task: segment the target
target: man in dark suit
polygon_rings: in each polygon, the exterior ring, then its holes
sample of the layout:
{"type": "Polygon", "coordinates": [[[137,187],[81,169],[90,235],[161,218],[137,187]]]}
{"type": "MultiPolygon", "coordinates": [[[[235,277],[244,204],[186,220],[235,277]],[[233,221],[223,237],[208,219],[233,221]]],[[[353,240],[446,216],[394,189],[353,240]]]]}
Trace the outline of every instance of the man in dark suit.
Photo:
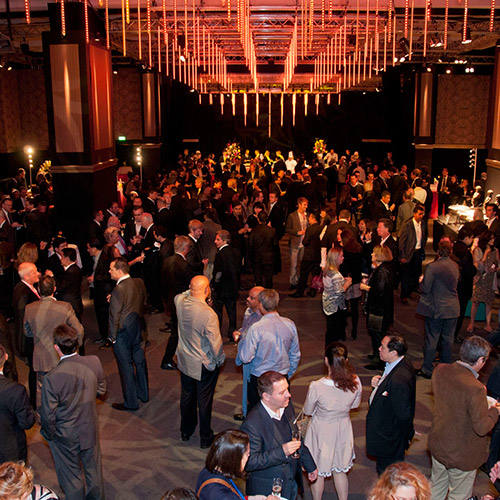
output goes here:
{"type": "Polygon", "coordinates": [[[76,265],[76,250],[73,248],[65,248],[62,252],[61,264],[63,265],[63,271],[56,282],[57,288],[56,298],[61,301],[67,302],[71,304],[73,308],[77,318],[81,321],[83,310],[83,304],[81,295],[82,273],[81,269],[76,265]]]}
{"type": "Polygon", "coordinates": [[[412,364],[405,356],[407,348],[404,338],[398,335],[388,335],[383,338],[379,349],[380,359],[386,363],[385,369],[382,376],[378,375],[372,378],[371,384],[373,389],[369,399],[369,408],[366,420],[366,449],[368,454],[376,458],[376,468],[379,475],[390,465],[397,462],[404,461],[405,451],[414,435],[413,421],[415,410],[415,396],[416,378],[412,364]]]}
{"type": "Polygon", "coordinates": [[[273,274],[274,248],[276,244],[276,230],[267,224],[268,217],[264,211],[258,214],[259,224],[253,228],[250,234],[248,242],[248,254],[254,273],[255,285],[267,288],[273,288],[273,274]]]}
{"type": "Polygon", "coordinates": [[[112,259],[112,255],[114,252],[114,247],[105,246],[97,239],[87,242],[87,250],[93,261],[93,270],[90,276],[87,278],[92,291],[95,313],[100,336],[101,337],[94,342],[104,344],[108,336],[109,314],[109,303],[107,298],[111,293],[114,287],[114,283],[109,274],[109,265],[112,259]]]}
{"type": "Polygon", "coordinates": [[[227,334],[229,341],[233,340],[232,334],[236,329],[236,303],[238,298],[239,284],[239,260],[237,252],[230,245],[231,237],[229,231],[221,230],[216,235],[215,240],[215,244],[218,250],[215,257],[212,282],[212,289],[214,293],[213,306],[218,316],[220,325],[222,325],[223,308],[225,307],[228,318],[228,327],[227,334]]]}
{"type": "Polygon", "coordinates": [[[200,246],[198,242],[203,233],[203,223],[197,219],[189,220],[188,226],[189,230],[188,236],[192,242],[190,249],[186,257],[186,259],[193,275],[203,275],[204,267],[208,262],[208,260],[202,258],[200,246]]]}
{"type": "Polygon", "coordinates": [[[491,232],[495,235],[495,245],[497,248],[500,247],[500,220],[498,217],[497,206],[493,203],[488,203],[485,208],[486,222],[485,220],[486,225],[491,232]]]}
{"type": "Polygon", "coordinates": [[[104,243],[104,231],[106,228],[104,221],[105,219],[103,211],[100,209],[96,209],[98,210],[94,210],[93,216],[93,220],[90,222],[88,232],[88,240],[97,239],[103,243],[104,243]]]}
{"type": "Polygon", "coordinates": [[[321,241],[322,255],[326,258],[327,253],[338,240],[339,231],[350,230],[357,240],[358,236],[358,231],[356,227],[351,224],[351,215],[350,210],[344,209],[339,212],[338,221],[334,220],[329,224],[321,241]]]}
{"type": "Polygon", "coordinates": [[[176,369],[176,365],[173,359],[177,348],[178,340],[178,324],[176,311],[174,301],[175,296],[189,289],[189,283],[194,275],[191,270],[187,262],[186,257],[192,244],[192,240],[186,236],[178,236],[174,241],[174,254],[165,260],[161,273],[162,288],[165,311],[170,314],[171,328],[171,332],[161,364],[162,369],[172,370],[176,369]]]}
{"type": "Polygon", "coordinates": [[[166,228],[167,232],[167,238],[173,241],[175,238],[175,232],[174,215],[171,209],[170,210],[171,199],[170,195],[165,195],[157,200],[158,211],[155,217],[155,223],[166,228]]]}
{"type": "MultiPolygon", "coordinates": [[[[62,324],[66,324],[74,328],[77,333],[79,346],[83,346],[84,332],[83,326],[77,318],[71,305],[67,302],[56,300],[54,294],[56,287],[54,278],[50,276],[43,276],[39,282],[39,287],[41,299],[27,305],[24,317],[24,327],[25,335],[30,338],[34,345],[32,362],[33,368],[37,375],[38,387],[39,391],[46,373],[55,367],[59,361],[53,346],[53,333],[56,327],[62,324]]],[[[39,406],[39,400],[36,405],[39,406]]]]}
{"type": "Polygon", "coordinates": [[[47,267],[52,272],[57,281],[64,270],[61,262],[62,254],[62,250],[67,247],[67,242],[66,238],[62,237],[55,237],[53,240],[52,245],[54,252],[49,258],[47,267]]]}
{"type": "Polygon", "coordinates": [[[413,217],[403,224],[399,237],[399,255],[401,279],[401,303],[406,304],[410,295],[418,286],[418,280],[422,272],[422,265],[425,255],[425,248],[427,237],[427,229],[425,223],[423,222],[425,211],[422,205],[417,205],[414,210],[413,217]]]}
{"type": "Polygon", "coordinates": [[[142,333],[144,325],[144,309],[146,298],[146,291],[143,281],[139,278],[130,278],[128,262],[121,257],[111,262],[109,271],[112,279],[117,283],[111,295],[109,314],[109,340],[113,345],[113,351],[115,355],[121,379],[124,403],[113,403],[112,408],[123,411],[134,411],[138,409],[139,405],[138,399],[145,403],[149,400],[148,376],[145,356],[142,344],[142,333]]]}
{"type": "Polygon", "coordinates": [[[373,209],[373,220],[378,221],[383,218],[389,219],[393,219],[393,214],[392,210],[394,209],[394,205],[390,205],[391,195],[389,191],[384,191],[381,196],[380,199],[375,202],[373,209]]]}
{"type": "Polygon", "coordinates": [[[145,211],[153,215],[154,216],[157,212],[158,211],[156,202],[159,196],[159,195],[158,191],[154,188],[152,188],[148,190],[148,196],[144,199],[143,200],[143,207],[145,211]]]}
{"type": "Polygon", "coordinates": [[[452,348],[457,320],[460,313],[460,307],[457,292],[457,286],[459,278],[459,269],[457,263],[450,258],[452,247],[451,242],[448,238],[444,238],[439,242],[437,251],[438,259],[430,263],[426,268],[423,281],[421,285],[421,293],[416,312],[425,317],[425,331],[424,360],[421,370],[417,371],[417,375],[430,379],[433,371],[433,364],[436,354],[438,343],[440,347],[440,361],[444,363],[451,363],[452,348]]]}
{"type": "Polygon", "coordinates": [[[31,428],[35,422],[35,415],[29,400],[24,386],[7,378],[4,374],[4,367],[8,357],[7,351],[4,346],[0,344],[0,440],[1,444],[0,449],[0,463],[8,461],[26,461],[27,457],[27,450],[25,430],[31,428]]]}
{"type": "Polygon", "coordinates": [[[29,368],[28,384],[30,395],[30,401],[33,407],[36,407],[36,374],[33,368],[33,340],[24,336],[24,318],[26,305],[38,300],[40,296],[38,291],[35,287],[39,280],[39,273],[35,264],[26,262],[19,264],[18,273],[21,280],[14,288],[13,293],[13,302],[15,329],[16,335],[15,341],[18,355],[27,357],[29,368]]]}
{"type": "Polygon", "coordinates": [[[470,247],[473,241],[474,235],[472,230],[465,226],[460,229],[457,239],[453,246],[452,258],[456,261],[459,267],[459,279],[457,287],[457,291],[460,307],[460,312],[455,331],[455,340],[459,339],[459,333],[462,326],[465,315],[467,304],[472,296],[473,286],[473,279],[477,271],[474,265],[472,255],[470,251],[470,247]]]}
{"type": "Polygon", "coordinates": [[[285,226],[287,215],[287,207],[279,198],[279,194],[272,191],[269,194],[268,217],[269,225],[276,230],[276,238],[274,248],[274,256],[273,265],[275,274],[281,272],[281,256],[279,242],[284,235],[285,231],[285,226]]]}
{"type": "Polygon", "coordinates": [[[303,242],[304,248],[304,254],[301,266],[299,281],[296,292],[290,296],[293,297],[303,297],[309,275],[315,276],[320,273],[321,251],[321,244],[320,235],[324,227],[325,226],[319,224],[317,215],[311,212],[309,215],[309,224],[305,234],[303,242]]]}
{"type": "Polygon", "coordinates": [[[60,358],[58,365],[45,376],[42,388],[42,405],[40,410],[41,422],[41,433],[49,443],[54,460],[58,481],[68,500],[75,500],[85,498],[104,499],[104,494],[99,443],[97,435],[97,414],[95,401],[96,395],[104,395],[106,391],[106,382],[101,362],[97,356],[79,356],[77,352],[78,346],[78,336],[75,330],[67,325],[61,325],[54,330],[54,347],[60,358]]]}
{"type": "Polygon", "coordinates": [[[246,491],[248,495],[262,495],[266,496],[271,492],[274,478],[281,478],[283,482],[281,496],[290,500],[294,500],[302,489],[302,467],[307,472],[309,481],[315,481],[318,473],[316,465],[307,447],[299,440],[292,440],[292,434],[295,416],[293,406],[289,404],[290,398],[289,385],[285,376],[275,371],[267,371],[258,378],[258,389],[260,397],[260,402],[254,406],[241,426],[241,430],[248,434],[250,442],[250,455],[245,469],[248,474],[247,478],[246,491]],[[296,452],[300,455],[297,459],[291,456],[296,452]]]}
{"type": "Polygon", "coordinates": [[[438,215],[441,215],[447,211],[450,198],[450,179],[447,168],[442,168],[442,175],[438,179],[438,215]]]}

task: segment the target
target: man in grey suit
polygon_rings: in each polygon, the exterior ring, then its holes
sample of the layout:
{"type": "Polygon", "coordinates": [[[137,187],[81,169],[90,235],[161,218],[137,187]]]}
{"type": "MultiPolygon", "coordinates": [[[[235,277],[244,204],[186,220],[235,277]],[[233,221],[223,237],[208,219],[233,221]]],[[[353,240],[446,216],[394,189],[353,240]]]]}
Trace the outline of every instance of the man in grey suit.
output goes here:
{"type": "Polygon", "coordinates": [[[84,334],[83,326],[77,318],[73,308],[70,303],[56,300],[54,294],[56,290],[55,279],[49,276],[44,276],[39,281],[39,291],[41,299],[26,306],[24,320],[24,330],[26,336],[33,339],[34,346],[33,355],[33,368],[37,376],[37,408],[40,403],[39,394],[45,374],[54,368],[59,363],[59,357],[54,348],[53,332],[58,325],[65,324],[76,329],[79,347],[83,344],[84,334]]]}
{"type": "Polygon", "coordinates": [[[48,441],[54,460],[58,480],[67,500],[80,500],[84,498],[95,500],[103,499],[104,495],[99,444],[97,432],[97,413],[95,399],[97,395],[104,395],[106,391],[106,382],[102,366],[97,356],[80,356],[77,351],[78,347],[78,335],[74,328],[64,324],[57,327],[54,332],[54,347],[60,358],[58,365],[44,377],[42,389],[42,403],[40,411],[41,421],[41,433],[48,441]],[[85,477],[85,482],[82,476],[82,471],[85,477]]]}
{"type": "Polygon", "coordinates": [[[415,202],[413,201],[413,197],[414,193],[413,189],[409,188],[403,194],[403,203],[399,206],[397,214],[396,225],[396,229],[397,233],[399,233],[404,223],[408,220],[413,216],[413,211],[415,207],[415,202]]]}
{"type": "Polygon", "coordinates": [[[302,243],[308,223],[308,217],[307,213],[308,201],[305,197],[299,197],[297,201],[298,206],[297,210],[289,214],[286,223],[286,232],[290,237],[289,243],[290,251],[290,286],[293,290],[297,287],[299,276],[299,270],[303,255],[304,247],[302,243]]]}
{"type": "Polygon", "coordinates": [[[134,411],[138,409],[139,405],[138,399],[145,403],[149,400],[148,376],[145,356],[142,344],[142,335],[144,324],[144,307],[146,299],[146,291],[143,281],[139,278],[131,278],[129,272],[129,266],[125,258],[119,258],[112,261],[110,265],[110,274],[112,279],[116,281],[116,285],[111,294],[109,316],[109,340],[112,344],[120,375],[124,400],[124,403],[113,403],[112,408],[123,411],[134,411]]]}
{"type": "Polygon", "coordinates": [[[181,419],[181,437],[183,441],[189,440],[197,425],[197,406],[199,411],[200,423],[200,448],[209,448],[213,440],[213,432],[211,428],[211,415],[213,399],[220,367],[225,360],[217,313],[206,303],[211,294],[208,278],[199,275],[192,278],[189,290],[178,295],[174,298],[178,320],[179,340],[177,350],[177,365],[181,375],[181,397],[180,401],[181,419]]]}
{"type": "Polygon", "coordinates": [[[427,266],[421,288],[421,297],[416,312],[425,316],[425,329],[424,362],[417,375],[430,379],[432,375],[434,360],[438,343],[440,344],[440,360],[444,363],[451,363],[451,352],[457,320],[460,313],[460,305],[457,292],[457,286],[459,278],[459,269],[457,263],[450,258],[452,247],[451,241],[447,238],[443,238],[439,243],[437,252],[438,258],[427,266]]]}

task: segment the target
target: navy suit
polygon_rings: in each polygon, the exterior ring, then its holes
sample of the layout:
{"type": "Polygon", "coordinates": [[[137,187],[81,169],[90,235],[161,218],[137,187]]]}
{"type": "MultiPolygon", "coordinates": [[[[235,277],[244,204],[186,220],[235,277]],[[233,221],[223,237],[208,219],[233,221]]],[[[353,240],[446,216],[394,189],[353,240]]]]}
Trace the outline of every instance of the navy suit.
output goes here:
{"type": "Polygon", "coordinates": [[[24,386],[10,380],[4,376],[0,374],[0,463],[7,461],[17,461],[21,460],[26,461],[27,453],[26,436],[24,430],[32,427],[35,422],[35,416],[24,386]]]}
{"type": "Polygon", "coordinates": [[[282,446],[285,442],[291,441],[293,422],[295,418],[294,410],[291,403],[286,407],[281,421],[286,422],[290,437],[285,440],[277,425],[260,402],[254,406],[241,426],[241,430],[248,434],[250,441],[250,455],[245,468],[248,474],[246,489],[247,495],[271,495],[273,479],[278,477],[283,480],[283,484],[281,496],[290,500],[295,500],[298,490],[302,490],[302,467],[309,473],[316,470],[316,465],[307,447],[302,443],[299,452],[299,458],[297,459],[285,456],[282,446]]]}

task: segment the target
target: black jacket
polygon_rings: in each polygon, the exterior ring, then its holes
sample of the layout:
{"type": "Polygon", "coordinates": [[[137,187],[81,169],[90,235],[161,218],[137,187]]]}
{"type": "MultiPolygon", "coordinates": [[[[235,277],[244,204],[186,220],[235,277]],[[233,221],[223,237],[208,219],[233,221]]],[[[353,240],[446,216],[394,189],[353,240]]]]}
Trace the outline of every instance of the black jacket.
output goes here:
{"type": "Polygon", "coordinates": [[[215,293],[216,297],[221,298],[232,298],[236,299],[238,297],[239,283],[239,255],[238,251],[228,245],[220,249],[219,249],[215,257],[212,282],[212,289],[215,293]]]}
{"type": "Polygon", "coordinates": [[[185,291],[189,288],[190,281],[194,275],[185,259],[179,254],[175,253],[164,261],[161,272],[162,293],[164,298],[169,305],[173,307],[175,294],[176,295],[185,291]]]}
{"type": "Polygon", "coordinates": [[[251,231],[248,242],[248,252],[250,260],[253,263],[259,262],[260,264],[267,265],[273,264],[274,254],[273,248],[274,248],[276,241],[276,230],[272,227],[270,227],[265,224],[259,224],[251,231]]]}
{"type": "Polygon", "coordinates": [[[473,262],[473,258],[469,248],[468,248],[466,244],[461,241],[455,241],[453,248],[453,256],[459,267],[460,274],[457,289],[457,293],[461,301],[466,301],[472,297],[473,279],[476,273],[476,269],[473,262]]]}
{"type": "MultiPolygon", "coordinates": [[[[308,472],[312,472],[316,469],[316,465],[307,447],[302,443],[299,452],[299,459],[295,459],[285,456],[281,445],[288,440],[284,440],[273,421],[261,403],[254,406],[241,426],[241,430],[248,434],[250,441],[250,456],[245,468],[248,474],[246,491],[247,495],[268,495],[272,490],[273,478],[279,477],[283,480],[282,497],[292,499],[291,495],[294,490],[294,482],[297,482],[300,490],[302,486],[301,466],[308,472]]],[[[290,427],[290,439],[291,437],[291,425],[295,417],[294,410],[291,403],[284,409],[283,418],[287,419],[290,427]]]]}
{"type": "Polygon", "coordinates": [[[16,462],[20,460],[26,461],[27,453],[26,436],[24,430],[32,427],[35,422],[35,416],[25,389],[22,385],[8,379],[4,376],[0,374],[0,463],[7,461],[12,461],[16,462]]]}
{"type": "Polygon", "coordinates": [[[384,262],[373,271],[369,281],[370,290],[367,297],[367,310],[368,316],[371,314],[379,316],[383,316],[382,327],[384,333],[393,322],[394,312],[394,277],[393,268],[390,262],[384,262]]]}
{"type": "Polygon", "coordinates": [[[324,227],[318,223],[316,223],[307,227],[302,244],[303,244],[304,248],[303,261],[320,262],[321,260],[321,245],[320,234],[324,227]]]}
{"type": "Polygon", "coordinates": [[[72,264],[67,270],[60,274],[57,281],[56,296],[57,299],[62,301],[69,302],[72,306],[76,315],[80,318],[83,312],[83,306],[81,294],[82,273],[80,269],[76,264],[72,264]]]}
{"type": "Polygon", "coordinates": [[[380,383],[369,407],[366,422],[366,448],[367,454],[377,457],[394,457],[404,453],[414,435],[413,423],[415,410],[416,378],[414,369],[410,361],[405,356],[380,383]]]}

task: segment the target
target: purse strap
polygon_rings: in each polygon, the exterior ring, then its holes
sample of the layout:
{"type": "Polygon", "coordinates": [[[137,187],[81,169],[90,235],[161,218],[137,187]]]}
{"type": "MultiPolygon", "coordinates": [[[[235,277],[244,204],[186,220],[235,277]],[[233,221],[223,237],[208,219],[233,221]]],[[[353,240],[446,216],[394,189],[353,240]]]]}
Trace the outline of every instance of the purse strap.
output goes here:
{"type": "Polygon", "coordinates": [[[197,492],[196,496],[199,498],[200,493],[203,488],[209,484],[215,484],[213,483],[221,484],[225,486],[231,490],[235,495],[239,497],[240,496],[232,486],[226,481],[222,479],[218,478],[212,478],[203,482],[200,486],[197,492]]]}

